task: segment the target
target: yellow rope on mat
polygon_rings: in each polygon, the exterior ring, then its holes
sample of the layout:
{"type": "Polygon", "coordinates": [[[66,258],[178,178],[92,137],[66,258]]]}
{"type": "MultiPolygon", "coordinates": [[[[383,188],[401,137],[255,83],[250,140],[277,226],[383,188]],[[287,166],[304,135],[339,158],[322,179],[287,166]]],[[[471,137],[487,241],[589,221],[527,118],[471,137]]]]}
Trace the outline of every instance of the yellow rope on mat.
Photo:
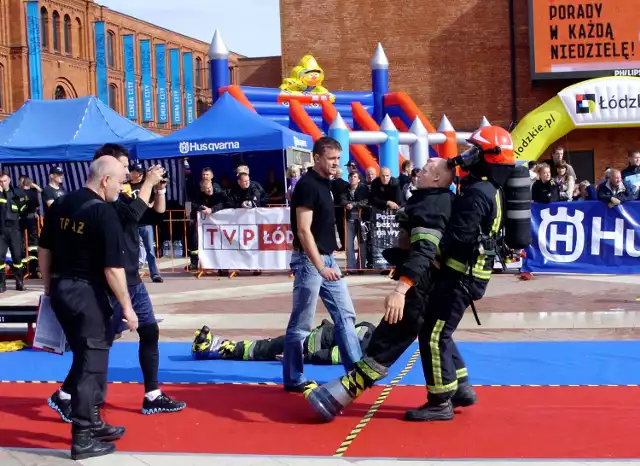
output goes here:
{"type": "Polygon", "coordinates": [[[19,341],[5,342],[0,342],[0,353],[3,352],[9,352],[18,351],[22,349],[27,346],[23,341],[19,341]]]}

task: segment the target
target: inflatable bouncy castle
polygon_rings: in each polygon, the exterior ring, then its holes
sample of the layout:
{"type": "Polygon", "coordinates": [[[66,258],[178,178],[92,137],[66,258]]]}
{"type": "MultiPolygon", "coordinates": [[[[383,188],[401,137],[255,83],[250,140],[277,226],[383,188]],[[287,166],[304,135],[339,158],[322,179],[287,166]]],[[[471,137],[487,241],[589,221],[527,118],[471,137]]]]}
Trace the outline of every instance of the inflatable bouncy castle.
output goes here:
{"type": "MultiPolygon", "coordinates": [[[[404,92],[389,92],[389,63],[381,44],[379,44],[370,63],[372,82],[371,91],[331,91],[323,86],[324,71],[313,55],[305,55],[283,80],[279,88],[270,88],[230,85],[228,62],[229,51],[216,29],[209,52],[211,85],[214,103],[223,93],[227,92],[252,111],[292,129],[310,135],[315,140],[324,135],[337,135],[347,131],[347,137],[341,139],[350,149],[343,154],[342,165],[349,159],[354,161],[362,171],[373,166],[377,171],[381,165],[390,167],[393,176],[397,176],[405,157],[401,151],[402,146],[410,147],[412,160],[415,166],[423,166],[427,157],[440,156],[448,158],[458,154],[457,143],[463,143],[470,133],[456,132],[444,115],[437,131],[408,95],[404,92]]],[[[484,118],[482,124],[488,124],[484,118]]]]}

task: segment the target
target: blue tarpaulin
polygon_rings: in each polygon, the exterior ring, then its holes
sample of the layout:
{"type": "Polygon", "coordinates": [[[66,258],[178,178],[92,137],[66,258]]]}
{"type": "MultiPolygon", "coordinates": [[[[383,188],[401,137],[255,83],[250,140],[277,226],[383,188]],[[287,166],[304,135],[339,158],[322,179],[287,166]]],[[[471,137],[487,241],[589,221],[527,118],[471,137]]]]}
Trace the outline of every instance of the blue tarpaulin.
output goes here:
{"type": "Polygon", "coordinates": [[[291,130],[252,111],[244,106],[226,92],[208,111],[186,127],[160,139],[142,142],[137,145],[137,156],[141,159],[154,158],[187,157],[206,155],[281,150],[292,147],[311,151],[313,142],[310,136],[291,130]]]}
{"type": "Polygon", "coordinates": [[[17,111],[0,124],[0,162],[5,164],[61,162],[72,161],[90,161],[98,147],[106,143],[115,143],[122,144],[130,150],[135,150],[135,144],[139,141],[156,139],[161,137],[132,122],[111,109],[93,96],[72,99],[58,100],[29,100],[17,111]]]}

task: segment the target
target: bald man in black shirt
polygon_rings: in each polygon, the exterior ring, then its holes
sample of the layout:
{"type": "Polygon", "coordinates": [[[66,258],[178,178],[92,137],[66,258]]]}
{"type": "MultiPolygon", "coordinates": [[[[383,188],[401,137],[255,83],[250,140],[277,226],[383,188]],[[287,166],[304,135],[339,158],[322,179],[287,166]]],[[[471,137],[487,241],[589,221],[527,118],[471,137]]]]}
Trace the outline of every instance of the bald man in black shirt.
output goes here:
{"type": "Polygon", "coordinates": [[[126,284],[125,272],[123,231],[115,211],[111,205],[118,197],[126,178],[126,170],[112,157],[92,163],[88,182],[85,187],[59,199],[51,205],[41,234],[39,246],[39,261],[46,294],[50,297],[52,308],[63,329],[73,355],[73,361],[68,380],[71,402],[72,440],[71,457],[75,460],[104,455],[115,451],[115,446],[109,442],[124,436],[125,428],[111,426],[102,421],[99,408],[105,399],[109,350],[113,342],[112,310],[109,301],[109,295],[114,296],[124,309],[123,318],[130,330],[136,330],[138,323],[137,316],[133,311],[126,284]]]}

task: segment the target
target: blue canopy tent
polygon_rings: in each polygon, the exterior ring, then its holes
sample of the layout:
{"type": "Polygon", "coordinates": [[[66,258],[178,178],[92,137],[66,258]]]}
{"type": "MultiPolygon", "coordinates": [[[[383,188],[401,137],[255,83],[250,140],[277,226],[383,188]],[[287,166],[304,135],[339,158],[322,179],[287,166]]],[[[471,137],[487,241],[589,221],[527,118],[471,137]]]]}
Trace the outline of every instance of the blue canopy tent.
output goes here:
{"type": "MultiPolygon", "coordinates": [[[[122,116],[104,104],[94,96],[61,100],[29,100],[13,114],[0,123],[0,163],[10,174],[16,184],[20,175],[27,175],[43,188],[49,182],[48,175],[51,166],[61,166],[65,172],[65,190],[75,190],[83,185],[88,174],[89,164],[97,148],[106,143],[115,143],[123,145],[135,155],[135,146],[138,141],[160,139],[160,136],[142,127],[122,116]]],[[[184,200],[181,180],[183,171],[178,160],[163,163],[170,173],[172,182],[176,186],[169,186],[168,196],[179,202],[184,200]]],[[[148,160],[145,164],[162,163],[157,160],[148,160]]]]}
{"type": "Polygon", "coordinates": [[[285,159],[284,151],[290,148],[311,151],[314,142],[310,136],[296,132],[262,116],[245,107],[228,93],[224,93],[208,111],[186,127],[162,138],[138,143],[136,147],[138,159],[183,157],[187,159],[193,175],[190,188],[196,191],[200,172],[204,167],[212,167],[218,182],[224,177],[231,178],[234,169],[237,165],[246,164],[250,167],[252,179],[259,182],[267,189],[268,180],[267,175],[270,170],[274,172],[277,183],[284,187],[285,159]]]}

